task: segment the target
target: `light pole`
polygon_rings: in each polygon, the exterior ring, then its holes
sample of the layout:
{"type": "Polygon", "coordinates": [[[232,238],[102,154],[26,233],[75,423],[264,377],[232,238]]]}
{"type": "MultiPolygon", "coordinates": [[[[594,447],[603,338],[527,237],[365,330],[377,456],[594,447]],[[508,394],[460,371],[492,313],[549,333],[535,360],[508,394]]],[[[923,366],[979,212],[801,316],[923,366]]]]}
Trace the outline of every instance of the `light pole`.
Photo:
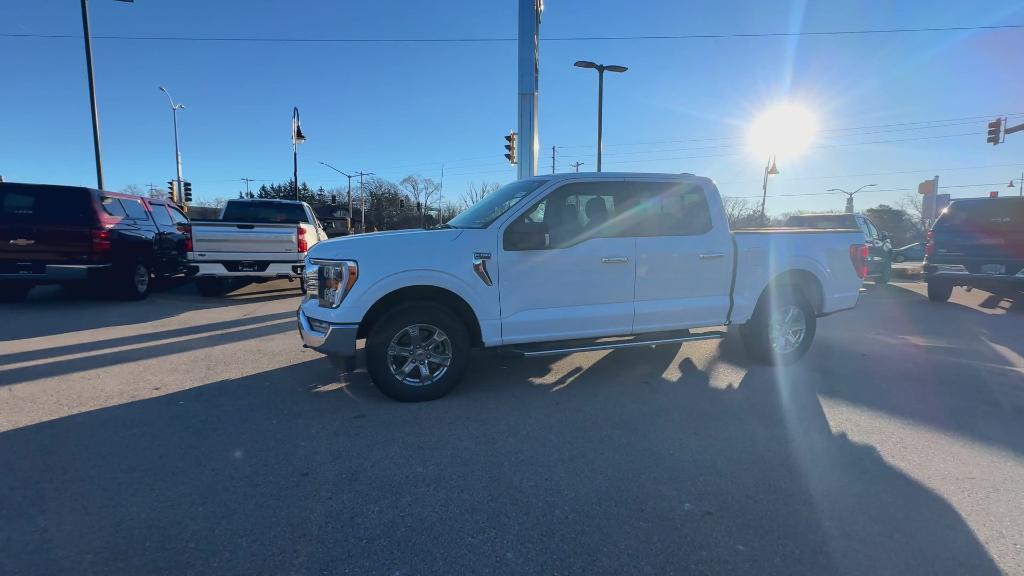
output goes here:
{"type": "Polygon", "coordinates": [[[1024,197],[1024,172],[1022,172],[1021,177],[1017,182],[1017,184],[1015,187],[1014,181],[1011,179],[1007,187],[1011,188],[1018,187],[1018,194],[1020,197],[1024,197]]]}
{"type": "Polygon", "coordinates": [[[876,184],[868,184],[861,187],[852,192],[837,188],[829,189],[826,191],[831,192],[839,192],[843,193],[847,195],[846,207],[845,209],[846,213],[852,214],[854,210],[853,196],[865,188],[870,187],[876,186],[876,184]]]}
{"type": "MultiPolygon", "coordinates": [[[[176,104],[167,90],[162,85],[158,89],[167,96],[171,107],[173,124],[176,165],[176,169],[177,195],[183,194],[182,189],[182,164],[179,149],[178,133],[176,119],[176,112],[180,109],[184,109],[185,105],[178,103],[176,104]]],[[[179,198],[175,198],[174,201],[179,201],[179,198]]]]}
{"type": "Polygon", "coordinates": [[[348,232],[351,233],[352,215],[353,217],[352,207],[351,179],[355,176],[354,174],[350,175],[325,162],[321,161],[319,163],[346,177],[348,181],[347,195],[348,215],[349,215],[348,222],[348,232]]]}
{"type": "Polygon", "coordinates": [[[776,158],[774,154],[770,154],[764,170],[764,174],[762,190],[763,190],[761,209],[761,218],[762,224],[766,222],[766,214],[765,210],[766,206],[767,184],[769,176],[773,176],[779,174],[776,164],[776,158]]]}
{"type": "Polygon", "coordinates": [[[628,67],[617,65],[603,65],[588,61],[581,61],[574,62],[574,67],[585,68],[589,68],[597,70],[599,79],[598,96],[597,137],[597,159],[596,168],[597,172],[601,172],[602,160],[602,135],[603,113],[603,76],[605,71],[621,73],[627,71],[628,67]]]}
{"type": "Polygon", "coordinates": [[[254,180],[253,179],[245,177],[244,177],[239,180],[246,182],[246,197],[248,198],[250,195],[250,182],[254,180]]]}
{"type": "Polygon", "coordinates": [[[360,180],[359,185],[360,198],[361,212],[361,233],[365,233],[365,198],[363,186],[363,177],[365,176],[374,175],[374,173],[368,173],[360,171],[356,173],[359,177],[360,180]]]}

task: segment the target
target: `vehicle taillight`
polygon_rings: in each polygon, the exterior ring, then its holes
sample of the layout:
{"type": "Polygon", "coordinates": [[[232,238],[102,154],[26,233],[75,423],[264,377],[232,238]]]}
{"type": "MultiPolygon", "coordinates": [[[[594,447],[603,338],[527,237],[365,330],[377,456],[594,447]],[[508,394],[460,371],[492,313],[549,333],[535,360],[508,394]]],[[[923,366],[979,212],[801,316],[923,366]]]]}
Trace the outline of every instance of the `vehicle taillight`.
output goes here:
{"type": "Polygon", "coordinates": [[[308,251],[308,244],[306,238],[306,229],[300,225],[297,229],[297,253],[304,253],[308,251]]]}
{"type": "Polygon", "coordinates": [[[92,253],[103,253],[109,251],[111,248],[111,234],[109,230],[102,229],[100,230],[92,230],[92,253]]]}
{"type": "Polygon", "coordinates": [[[927,242],[925,248],[925,256],[931,256],[935,253],[934,233],[931,229],[927,233],[927,242]]]}
{"type": "Polygon", "coordinates": [[[857,274],[860,279],[865,279],[868,274],[868,247],[864,244],[851,244],[849,247],[849,254],[850,260],[857,274]]]}
{"type": "Polygon", "coordinates": [[[184,249],[187,253],[193,251],[193,243],[191,233],[191,224],[183,224],[176,227],[179,232],[185,235],[184,244],[184,249]]]}

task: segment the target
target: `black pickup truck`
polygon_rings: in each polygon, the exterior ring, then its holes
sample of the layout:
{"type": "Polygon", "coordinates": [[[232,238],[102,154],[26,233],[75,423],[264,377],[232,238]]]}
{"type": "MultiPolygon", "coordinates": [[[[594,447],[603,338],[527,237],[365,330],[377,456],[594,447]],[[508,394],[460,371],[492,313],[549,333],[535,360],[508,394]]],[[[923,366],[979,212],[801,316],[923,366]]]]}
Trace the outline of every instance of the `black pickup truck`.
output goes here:
{"type": "Polygon", "coordinates": [[[0,183],[0,302],[22,299],[33,286],[44,284],[61,284],[73,289],[89,288],[125,299],[141,299],[148,295],[151,277],[181,274],[186,270],[186,255],[192,246],[187,217],[178,207],[163,200],[155,200],[81,187],[11,183],[0,183]]]}
{"type": "Polygon", "coordinates": [[[929,231],[923,270],[928,286],[928,296],[933,301],[943,302],[948,300],[955,286],[977,288],[999,295],[1012,295],[1024,289],[1024,198],[982,198],[955,200],[943,212],[929,231]]]}

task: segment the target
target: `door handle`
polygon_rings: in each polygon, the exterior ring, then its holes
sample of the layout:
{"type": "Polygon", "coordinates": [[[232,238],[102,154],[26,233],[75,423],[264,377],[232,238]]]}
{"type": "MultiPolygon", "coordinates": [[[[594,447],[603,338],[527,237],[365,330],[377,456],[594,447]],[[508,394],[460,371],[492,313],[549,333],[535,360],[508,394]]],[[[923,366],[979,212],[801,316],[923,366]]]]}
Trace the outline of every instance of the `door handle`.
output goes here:
{"type": "Polygon", "coordinates": [[[626,257],[605,257],[600,261],[605,264],[611,264],[628,263],[628,258],[626,257]]]}
{"type": "Polygon", "coordinates": [[[709,260],[723,258],[725,255],[725,253],[703,253],[698,255],[701,260],[709,260]]]}

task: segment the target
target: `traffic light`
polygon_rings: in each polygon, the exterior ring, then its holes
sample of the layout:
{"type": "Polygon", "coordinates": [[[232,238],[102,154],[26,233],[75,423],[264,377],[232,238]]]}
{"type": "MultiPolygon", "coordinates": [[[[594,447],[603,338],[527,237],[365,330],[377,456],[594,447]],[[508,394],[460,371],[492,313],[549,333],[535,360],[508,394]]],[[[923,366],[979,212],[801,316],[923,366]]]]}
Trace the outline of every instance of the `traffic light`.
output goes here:
{"type": "Polygon", "coordinates": [[[337,203],[337,195],[333,194],[330,197],[330,201],[332,205],[336,205],[337,203]]]}
{"type": "Polygon", "coordinates": [[[517,134],[513,131],[504,137],[507,143],[504,147],[507,151],[504,155],[511,165],[515,165],[518,163],[517,156],[517,134]]]}
{"type": "Polygon", "coordinates": [[[189,204],[192,200],[192,186],[190,181],[184,181],[183,184],[184,199],[184,203],[189,204]]]}
{"type": "Polygon", "coordinates": [[[400,198],[399,201],[399,208],[403,210],[405,209],[405,198],[400,198]]]}
{"type": "Polygon", "coordinates": [[[422,206],[421,202],[417,201],[416,204],[416,211],[417,213],[421,213],[422,211],[422,206]]]}
{"type": "Polygon", "coordinates": [[[1003,119],[997,119],[988,123],[987,136],[986,142],[995,145],[1001,143],[1003,123],[1003,119]]]}
{"type": "Polygon", "coordinates": [[[177,202],[177,195],[178,197],[177,188],[177,183],[174,179],[168,182],[168,199],[172,202],[177,202]]]}

